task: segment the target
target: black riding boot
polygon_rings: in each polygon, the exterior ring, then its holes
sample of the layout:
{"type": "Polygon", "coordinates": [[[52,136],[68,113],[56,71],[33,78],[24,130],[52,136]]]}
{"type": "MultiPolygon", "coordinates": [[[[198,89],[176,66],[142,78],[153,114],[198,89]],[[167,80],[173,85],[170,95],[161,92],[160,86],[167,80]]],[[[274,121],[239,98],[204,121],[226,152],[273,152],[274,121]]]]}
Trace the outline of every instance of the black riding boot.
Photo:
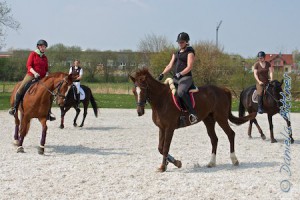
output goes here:
{"type": "Polygon", "coordinates": [[[18,108],[22,97],[23,96],[18,93],[16,93],[16,98],[14,104],[14,106],[9,110],[9,114],[14,116],[16,113],[18,109],[18,108]]]}
{"type": "Polygon", "coordinates": [[[258,112],[259,114],[263,114],[264,113],[263,106],[263,96],[258,96],[258,112]]]}
{"type": "Polygon", "coordinates": [[[188,111],[190,115],[189,116],[190,123],[193,124],[197,122],[198,120],[197,115],[196,117],[196,113],[193,107],[189,94],[185,93],[182,97],[182,99],[184,103],[187,108],[188,111]]]}
{"type": "Polygon", "coordinates": [[[50,103],[50,108],[48,114],[48,120],[52,121],[56,120],[56,117],[52,114],[51,110],[53,101],[53,99],[51,96],[50,103]]]}
{"type": "Polygon", "coordinates": [[[80,94],[79,92],[76,96],[77,103],[77,107],[79,110],[80,100],[80,94]]]}

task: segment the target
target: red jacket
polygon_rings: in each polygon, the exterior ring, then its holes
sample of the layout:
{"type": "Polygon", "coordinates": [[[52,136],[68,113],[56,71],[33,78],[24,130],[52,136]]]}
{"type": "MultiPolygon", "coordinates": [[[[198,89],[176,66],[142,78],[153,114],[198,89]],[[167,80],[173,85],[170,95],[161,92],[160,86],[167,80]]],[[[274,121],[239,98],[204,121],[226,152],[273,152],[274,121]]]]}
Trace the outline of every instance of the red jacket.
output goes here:
{"type": "Polygon", "coordinates": [[[34,76],[30,71],[31,68],[33,68],[38,74],[39,72],[40,78],[46,77],[45,76],[48,71],[48,61],[47,57],[43,54],[41,58],[36,52],[31,52],[28,58],[27,63],[27,74],[31,76],[34,76]]]}

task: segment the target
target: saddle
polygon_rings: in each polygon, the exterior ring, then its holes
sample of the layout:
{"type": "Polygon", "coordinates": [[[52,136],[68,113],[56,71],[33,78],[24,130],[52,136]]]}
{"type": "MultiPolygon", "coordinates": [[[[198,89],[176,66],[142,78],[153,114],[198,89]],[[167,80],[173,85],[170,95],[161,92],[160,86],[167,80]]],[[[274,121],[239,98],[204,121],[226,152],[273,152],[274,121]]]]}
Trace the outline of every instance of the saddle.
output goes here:
{"type": "Polygon", "coordinates": [[[33,79],[33,80],[29,82],[25,85],[23,94],[22,95],[22,100],[23,98],[27,92],[33,93],[34,91],[31,92],[29,89],[33,87],[31,86],[34,86],[38,81],[38,79],[33,79]]]}
{"type": "MultiPolygon", "coordinates": [[[[179,111],[182,111],[187,112],[187,110],[184,105],[184,104],[181,99],[176,96],[176,91],[177,89],[174,83],[172,78],[167,78],[164,83],[169,85],[172,92],[172,96],[173,102],[179,111]]],[[[188,91],[189,91],[189,93],[193,107],[194,109],[196,104],[195,101],[194,96],[193,94],[200,91],[199,90],[192,82],[192,84],[188,91]]]]}

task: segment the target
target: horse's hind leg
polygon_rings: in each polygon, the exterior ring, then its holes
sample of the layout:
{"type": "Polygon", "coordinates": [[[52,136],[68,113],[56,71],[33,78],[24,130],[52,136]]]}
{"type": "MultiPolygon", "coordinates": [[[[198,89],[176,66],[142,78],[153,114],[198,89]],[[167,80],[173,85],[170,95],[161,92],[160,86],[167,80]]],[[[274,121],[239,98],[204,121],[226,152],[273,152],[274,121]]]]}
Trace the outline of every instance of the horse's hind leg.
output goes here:
{"type": "Polygon", "coordinates": [[[250,120],[248,130],[248,136],[251,140],[252,136],[252,134],[251,136],[252,132],[252,127],[254,120],[250,120]]]}
{"type": "Polygon", "coordinates": [[[84,126],[84,122],[87,115],[87,106],[84,105],[84,110],[82,122],[80,126],[78,127],[83,127],[84,126]]]}
{"type": "Polygon", "coordinates": [[[210,138],[212,146],[212,152],[211,159],[207,166],[208,167],[212,167],[216,166],[216,154],[217,150],[218,138],[215,132],[215,125],[216,121],[214,119],[212,115],[211,115],[202,121],[204,122],[204,123],[207,129],[208,134],[210,138]]]}
{"type": "Polygon", "coordinates": [[[263,132],[256,119],[253,119],[253,121],[257,128],[260,134],[262,139],[265,140],[266,138],[266,137],[263,133],[263,132]]]}
{"type": "Polygon", "coordinates": [[[80,109],[75,107],[74,107],[76,111],[76,115],[73,121],[73,126],[76,127],[77,127],[77,123],[76,122],[80,112],[80,109]]]}
{"type": "Polygon", "coordinates": [[[235,154],[235,149],[234,145],[235,141],[235,133],[231,128],[228,123],[227,119],[225,120],[217,121],[220,126],[224,131],[227,135],[230,143],[230,157],[233,164],[235,166],[239,165],[239,162],[235,154]]]}
{"type": "Polygon", "coordinates": [[[38,154],[43,155],[44,153],[46,139],[47,131],[47,125],[46,123],[47,119],[45,118],[41,118],[40,120],[39,118],[41,125],[42,123],[42,135],[40,143],[40,146],[38,148],[38,154]]]}

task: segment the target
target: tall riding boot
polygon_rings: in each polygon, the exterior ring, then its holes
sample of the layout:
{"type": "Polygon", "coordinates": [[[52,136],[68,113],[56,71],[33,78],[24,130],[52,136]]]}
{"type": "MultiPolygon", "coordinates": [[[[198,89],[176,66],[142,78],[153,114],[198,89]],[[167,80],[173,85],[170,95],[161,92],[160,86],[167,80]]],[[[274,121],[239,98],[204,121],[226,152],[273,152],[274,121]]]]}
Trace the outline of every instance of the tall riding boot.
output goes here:
{"type": "Polygon", "coordinates": [[[21,94],[17,93],[16,94],[15,101],[14,102],[14,106],[9,110],[9,114],[14,116],[16,113],[18,109],[22,96],[21,94]]]}
{"type": "Polygon", "coordinates": [[[184,103],[187,108],[188,111],[190,115],[189,116],[190,123],[193,124],[197,122],[198,120],[197,115],[196,117],[196,113],[193,107],[189,94],[185,93],[182,97],[182,99],[184,103]]]}
{"type": "Polygon", "coordinates": [[[48,120],[52,121],[56,120],[56,118],[51,111],[53,100],[53,98],[51,98],[50,101],[50,108],[48,112],[48,120]]]}
{"type": "Polygon", "coordinates": [[[77,107],[79,110],[80,100],[80,93],[77,93],[76,97],[77,103],[77,107]]]}
{"type": "Polygon", "coordinates": [[[259,114],[263,114],[264,113],[263,106],[263,96],[258,96],[258,112],[259,114]]]}

